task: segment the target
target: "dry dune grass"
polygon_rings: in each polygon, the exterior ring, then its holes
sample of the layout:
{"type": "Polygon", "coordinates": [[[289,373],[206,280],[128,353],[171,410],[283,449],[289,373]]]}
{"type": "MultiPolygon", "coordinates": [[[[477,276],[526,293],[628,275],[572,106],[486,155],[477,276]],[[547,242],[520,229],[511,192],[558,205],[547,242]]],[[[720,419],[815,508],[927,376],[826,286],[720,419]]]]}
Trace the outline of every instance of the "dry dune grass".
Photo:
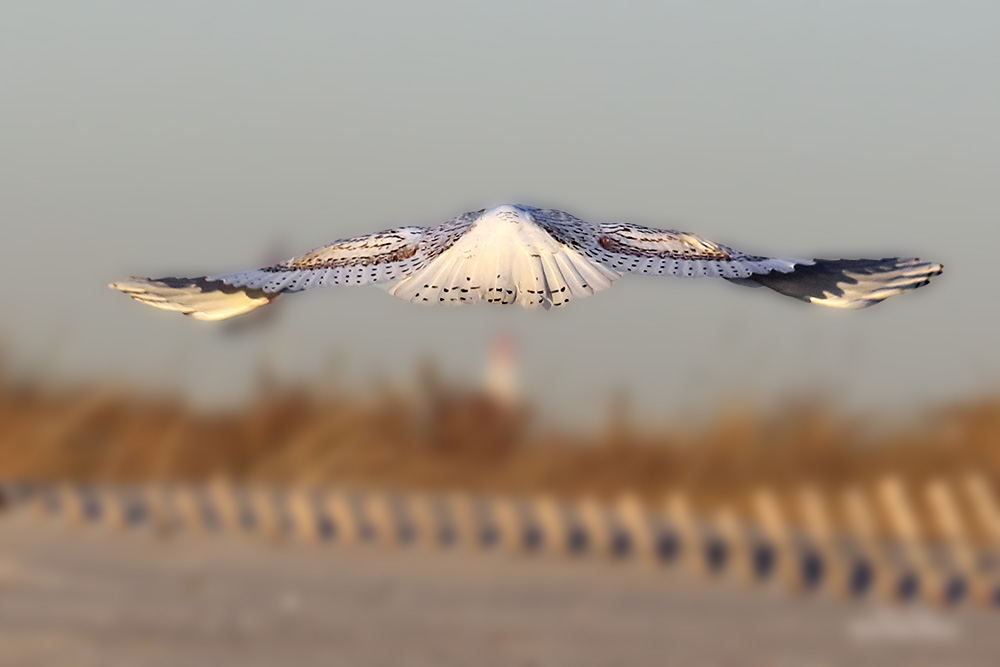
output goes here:
{"type": "Polygon", "coordinates": [[[705,501],[737,499],[760,483],[781,490],[809,481],[825,488],[868,483],[891,471],[915,482],[975,470],[994,480],[1000,477],[1000,400],[992,399],[932,411],[896,428],[876,428],[862,420],[827,411],[817,402],[790,405],[771,415],[735,408],[723,411],[706,427],[633,428],[622,422],[586,436],[537,432],[525,410],[501,406],[484,395],[451,390],[429,380],[418,393],[387,391],[363,397],[295,388],[265,390],[240,410],[213,414],[200,412],[175,399],[146,397],[124,389],[93,387],[59,391],[7,384],[0,391],[0,477],[7,479],[104,481],[199,480],[221,476],[244,481],[315,484],[332,483],[568,495],[593,494],[609,498],[626,490],[651,499],[679,486],[705,501]]]}

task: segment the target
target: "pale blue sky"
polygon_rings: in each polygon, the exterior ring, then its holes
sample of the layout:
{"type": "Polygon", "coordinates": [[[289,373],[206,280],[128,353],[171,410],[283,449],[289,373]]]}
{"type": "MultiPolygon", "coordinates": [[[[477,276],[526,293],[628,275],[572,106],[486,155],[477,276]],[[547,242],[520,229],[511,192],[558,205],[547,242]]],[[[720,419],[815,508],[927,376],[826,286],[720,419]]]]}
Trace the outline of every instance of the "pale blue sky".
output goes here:
{"type": "Polygon", "coordinates": [[[0,254],[3,314],[0,331],[20,368],[56,351],[47,365],[56,377],[122,376],[143,384],[179,386],[193,395],[232,397],[245,392],[262,349],[272,347],[289,377],[316,376],[334,358],[351,381],[409,374],[423,356],[438,359],[449,377],[476,378],[490,333],[500,327],[519,336],[526,388],[546,407],[570,419],[591,419],[608,394],[624,387],[647,417],[714,403],[745,392],[765,402],[813,387],[833,388],[846,401],[879,409],[946,400],[998,386],[1000,327],[992,263],[1000,232],[1000,4],[964,2],[684,2],[668,3],[526,2],[251,3],[243,2],[52,2],[5,2],[0,9],[0,213],[5,232],[0,254]],[[692,231],[748,251],[799,256],[917,255],[946,263],[946,274],[929,288],[860,313],[832,311],[714,281],[624,279],[612,290],[559,312],[523,312],[519,309],[421,309],[371,289],[321,290],[287,299],[276,330],[232,338],[203,323],[138,306],[104,286],[122,276],[215,273],[254,267],[276,242],[290,255],[342,237],[402,224],[434,224],[463,211],[507,201],[557,207],[596,221],[625,220],[692,231]]]}

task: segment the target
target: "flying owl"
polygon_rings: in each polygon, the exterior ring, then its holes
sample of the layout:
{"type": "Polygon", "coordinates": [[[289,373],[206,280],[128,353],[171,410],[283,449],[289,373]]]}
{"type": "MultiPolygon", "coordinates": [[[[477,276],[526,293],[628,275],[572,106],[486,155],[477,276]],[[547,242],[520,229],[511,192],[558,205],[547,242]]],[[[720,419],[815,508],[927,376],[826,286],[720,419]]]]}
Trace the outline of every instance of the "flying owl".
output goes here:
{"type": "Polygon", "coordinates": [[[563,211],[520,205],[504,205],[460,215],[436,227],[407,226],[342,240],[282,262],[251,271],[193,278],[131,279],[109,285],[136,300],[161,309],[177,311],[201,320],[227,319],[267,304],[283,294],[336,285],[384,284],[392,296],[418,304],[456,305],[480,303],[550,309],[607,289],[625,273],[693,278],[718,277],[740,285],[763,287],[808,302],[837,308],[860,309],[922,286],[942,271],[942,265],[911,258],[839,260],[778,258],[747,254],[693,234],[622,223],[590,223],[563,211]]]}

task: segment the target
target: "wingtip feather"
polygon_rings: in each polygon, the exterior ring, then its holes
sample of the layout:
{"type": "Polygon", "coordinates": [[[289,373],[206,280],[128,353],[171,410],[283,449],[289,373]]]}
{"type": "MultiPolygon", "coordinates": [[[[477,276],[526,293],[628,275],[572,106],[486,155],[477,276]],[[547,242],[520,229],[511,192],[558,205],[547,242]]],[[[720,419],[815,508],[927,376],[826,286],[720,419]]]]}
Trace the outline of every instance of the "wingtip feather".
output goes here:
{"type": "Polygon", "coordinates": [[[878,260],[815,260],[809,264],[798,265],[790,274],[767,274],[751,277],[753,281],[786,295],[819,305],[850,310],[866,308],[890,298],[916,289],[928,284],[932,278],[944,272],[942,263],[925,262],[918,258],[886,258],[878,260]]]}
{"type": "Polygon", "coordinates": [[[109,283],[109,288],[122,292],[138,302],[161,309],[181,313],[202,321],[211,321],[227,319],[250,311],[273,301],[279,294],[229,286],[222,282],[199,278],[173,278],[151,279],[132,276],[128,280],[109,283]]]}

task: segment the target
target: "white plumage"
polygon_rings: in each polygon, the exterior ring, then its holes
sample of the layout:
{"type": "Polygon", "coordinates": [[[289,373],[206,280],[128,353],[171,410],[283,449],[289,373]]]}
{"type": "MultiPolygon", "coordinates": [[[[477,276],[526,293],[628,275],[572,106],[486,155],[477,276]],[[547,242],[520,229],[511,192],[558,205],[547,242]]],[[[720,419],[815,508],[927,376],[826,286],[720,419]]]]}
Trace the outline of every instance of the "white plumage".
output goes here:
{"type": "Polygon", "coordinates": [[[518,303],[527,308],[564,305],[572,297],[581,298],[611,286],[621,274],[583,256],[575,247],[557,241],[526,212],[508,205],[485,212],[446,250],[409,278],[395,283],[389,292],[398,298],[418,303],[438,303],[444,305],[458,305],[483,301],[496,304],[518,303]]]}
{"type": "Polygon", "coordinates": [[[336,242],[278,264],[247,272],[194,278],[133,279],[109,285],[139,301],[206,320],[225,319],[268,303],[281,294],[334,285],[387,284],[391,295],[415,303],[458,305],[481,302],[502,305],[517,303],[527,308],[559,306],[609,288],[624,273],[694,277],[720,277],[739,284],[765,287],[805,301],[840,308],[862,308],[923,285],[942,271],[942,265],[913,259],[890,258],[875,260],[803,260],[749,255],[689,233],[619,223],[599,224],[584,221],[562,211],[517,205],[506,205],[460,215],[437,227],[402,227],[336,242]]]}

